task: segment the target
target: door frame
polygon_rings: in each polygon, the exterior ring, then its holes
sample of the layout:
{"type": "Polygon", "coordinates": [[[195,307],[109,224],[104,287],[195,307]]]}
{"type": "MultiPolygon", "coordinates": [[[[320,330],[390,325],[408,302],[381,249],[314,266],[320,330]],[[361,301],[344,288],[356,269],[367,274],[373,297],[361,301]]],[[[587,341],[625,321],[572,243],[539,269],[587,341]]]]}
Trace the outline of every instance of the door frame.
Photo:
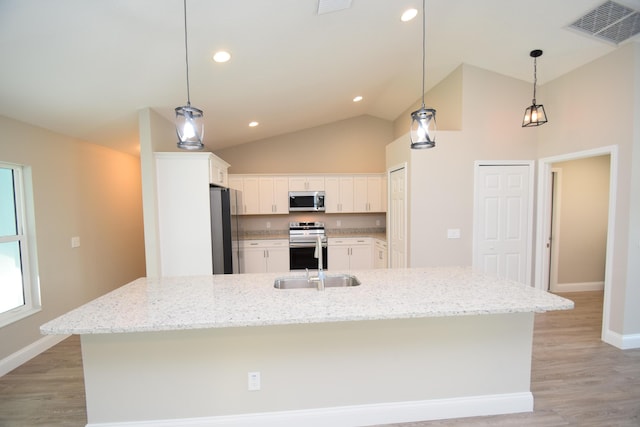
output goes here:
{"type": "Polygon", "coordinates": [[[551,181],[548,195],[549,199],[549,212],[546,213],[550,222],[550,234],[551,238],[549,244],[549,250],[552,252],[548,255],[549,263],[548,283],[544,284],[545,289],[551,292],[555,292],[558,284],[559,247],[560,237],[560,228],[557,220],[561,217],[562,185],[562,169],[558,168],[552,167],[550,177],[554,177],[551,181]]]}
{"type": "Polygon", "coordinates": [[[472,266],[476,269],[478,260],[478,253],[476,232],[479,226],[478,221],[479,198],[478,183],[480,167],[487,166],[528,166],[529,170],[529,185],[528,189],[530,204],[527,214],[527,244],[528,252],[525,257],[526,261],[526,284],[531,286],[532,276],[532,266],[533,256],[532,252],[533,244],[533,217],[535,200],[534,199],[534,185],[535,161],[531,160],[478,160],[474,162],[474,201],[473,224],[472,261],[472,266]]]}
{"type": "Polygon", "coordinates": [[[612,145],[603,147],[544,158],[539,159],[538,170],[538,190],[537,199],[538,205],[536,227],[536,258],[535,287],[546,291],[547,281],[550,267],[546,249],[546,238],[549,234],[550,222],[550,185],[552,164],[554,163],[604,155],[610,155],[609,201],[605,265],[603,314],[601,340],[616,346],[616,339],[610,335],[610,312],[614,246],[618,165],[618,145],[612,145]]]}

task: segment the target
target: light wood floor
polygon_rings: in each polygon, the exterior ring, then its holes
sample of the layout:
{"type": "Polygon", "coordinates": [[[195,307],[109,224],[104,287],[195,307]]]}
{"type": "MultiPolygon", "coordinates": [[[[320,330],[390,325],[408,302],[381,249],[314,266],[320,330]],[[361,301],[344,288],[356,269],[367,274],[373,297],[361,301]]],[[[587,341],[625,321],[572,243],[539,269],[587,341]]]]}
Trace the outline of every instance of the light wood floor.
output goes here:
{"type": "MultiPolygon", "coordinates": [[[[640,426],[640,350],[619,350],[600,341],[602,306],[602,292],[583,292],[563,295],[576,302],[576,310],[536,314],[531,388],[535,398],[535,409],[533,413],[399,424],[392,427],[467,426],[540,426],[623,427],[640,426]]],[[[86,424],[84,389],[78,337],[71,337],[6,375],[0,378],[0,427],[46,426],[51,427],[80,427],[86,424]]]]}

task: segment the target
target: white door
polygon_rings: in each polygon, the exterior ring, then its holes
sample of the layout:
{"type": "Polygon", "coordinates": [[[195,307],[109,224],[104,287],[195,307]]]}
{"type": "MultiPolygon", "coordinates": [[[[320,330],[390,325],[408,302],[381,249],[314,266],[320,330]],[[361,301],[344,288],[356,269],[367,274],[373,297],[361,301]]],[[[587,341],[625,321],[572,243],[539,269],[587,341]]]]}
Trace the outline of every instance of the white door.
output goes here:
{"type": "Polygon", "coordinates": [[[474,247],[473,266],[479,271],[502,278],[506,278],[529,284],[531,280],[532,204],[532,164],[476,164],[474,227],[474,247]]]}
{"type": "Polygon", "coordinates": [[[389,243],[388,247],[389,259],[389,268],[402,268],[407,267],[407,244],[406,191],[406,167],[401,167],[390,172],[389,183],[388,229],[389,243]]]}

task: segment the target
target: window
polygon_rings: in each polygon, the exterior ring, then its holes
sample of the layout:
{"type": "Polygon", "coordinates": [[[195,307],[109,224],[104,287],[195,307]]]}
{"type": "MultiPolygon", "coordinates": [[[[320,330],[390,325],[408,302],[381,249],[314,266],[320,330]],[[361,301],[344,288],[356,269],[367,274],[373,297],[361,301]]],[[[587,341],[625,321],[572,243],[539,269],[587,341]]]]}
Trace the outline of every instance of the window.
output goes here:
{"type": "Polygon", "coordinates": [[[33,206],[25,196],[25,174],[29,169],[18,165],[0,163],[0,327],[40,310],[39,288],[37,283],[34,230],[33,212],[27,212],[27,206],[33,206]]]}

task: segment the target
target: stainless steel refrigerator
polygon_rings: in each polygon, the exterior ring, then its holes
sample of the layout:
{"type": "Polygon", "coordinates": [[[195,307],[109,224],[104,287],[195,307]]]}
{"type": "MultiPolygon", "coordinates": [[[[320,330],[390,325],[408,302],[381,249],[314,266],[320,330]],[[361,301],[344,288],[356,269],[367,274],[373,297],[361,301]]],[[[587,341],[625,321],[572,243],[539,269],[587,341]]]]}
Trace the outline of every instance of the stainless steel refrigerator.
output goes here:
{"type": "Polygon", "coordinates": [[[238,245],[239,227],[239,219],[237,213],[238,194],[235,190],[222,187],[211,186],[210,191],[212,255],[213,274],[228,274],[239,273],[239,249],[238,245]]]}

